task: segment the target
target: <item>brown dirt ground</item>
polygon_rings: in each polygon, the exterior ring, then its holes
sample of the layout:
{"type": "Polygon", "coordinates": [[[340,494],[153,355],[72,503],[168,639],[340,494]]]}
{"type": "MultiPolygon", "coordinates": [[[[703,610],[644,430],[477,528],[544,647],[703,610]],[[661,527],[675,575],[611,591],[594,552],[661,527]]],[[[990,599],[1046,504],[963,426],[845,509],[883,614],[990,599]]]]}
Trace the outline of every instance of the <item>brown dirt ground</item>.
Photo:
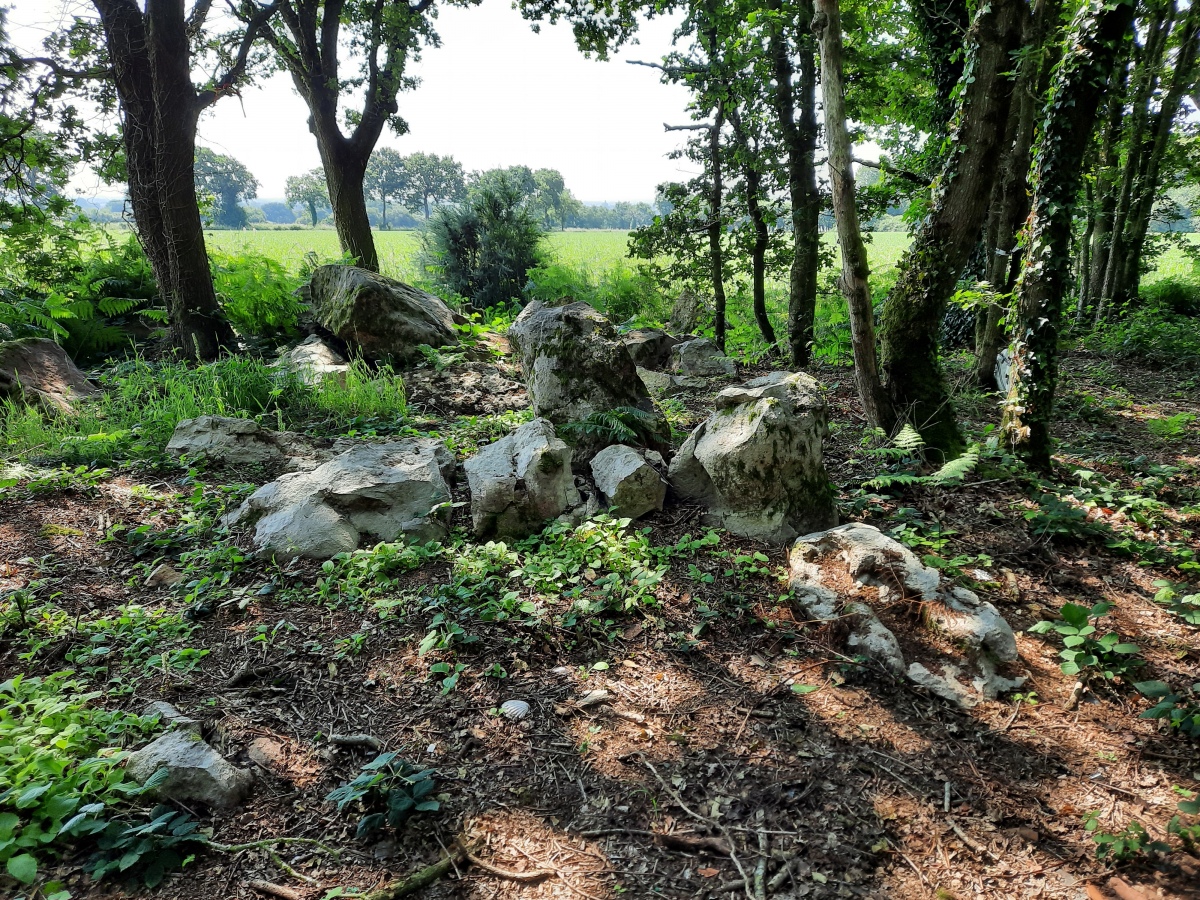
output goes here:
{"type": "MultiPolygon", "coordinates": [[[[1113,867],[1096,859],[1081,816],[1094,809],[1114,831],[1135,817],[1160,838],[1178,800],[1171,787],[1200,788],[1198,746],[1137,717],[1148,704],[1126,685],[1094,689],[1067,711],[1073,681],[1058,670],[1058,643],[1023,630],[1066,602],[1115,601],[1114,627],[1144,648],[1146,677],[1200,680],[1198,634],[1152,602],[1155,578],[1186,579],[1166,566],[1143,566],[1094,542],[1052,542],[1032,535],[1022,514],[1034,505],[1018,483],[982,472],[954,491],[911,490],[878,504],[868,519],[887,528],[902,505],[956,532],[946,554],[989,555],[996,578],[978,589],[1012,622],[1036,706],[1005,699],[962,710],[876,668],[848,665],[832,636],[798,626],[774,578],[724,576],[725,563],[703,555],[692,562],[715,576],[712,585],[693,580],[684,561],[676,561],[658,593],[659,606],[615,619],[611,627],[570,631],[473,622],[465,681],[445,697],[427,672],[442,656],[416,654],[430,614],[417,612],[386,628],[373,627],[370,612],[328,608],[315,599],[318,566],[298,563],[289,574],[315,593],[311,604],[254,595],[247,609],[219,608],[189,643],[212,650],[194,674],[146,678],[118,704],[132,710],[161,698],[204,720],[207,739],[261,776],[248,804],[231,814],[201,815],[225,844],[286,835],[318,838],[343,850],[340,857],[282,852],[308,883],[281,873],[264,852],[206,853],[157,891],[162,898],[249,898],[253,879],[276,882],[311,900],[337,885],[371,888],[438,860],[455,841],[469,840],[480,858],[508,870],[553,869],[550,878],[519,882],[473,866],[441,879],[422,892],[427,898],[571,898],[748,896],[724,886],[765,863],[768,881],[790,859],[772,897],[968,898],[1175,898],[1200,896],[1200,861],[1179,852],[1152,865],[1113,867]],[[369,733],[415,762],[437,768],[446,802],[389,839],[364,846],[353,841],[354,822],[322,799],[372,757],[365,749],[331,746],[323,735],[369,733]],[[514,696],[533,706],[528,719],[512,723],[488,711],[514,696]],[[336,640],[364,630],[369,636],[360,656],[335,657],[336,640]],[[295,629],[253,643],[256,626],[286,619],[295,629]],[[610,704],[580,708],[575,701],[598,687],[610,691],[610,704]],[[265,767],[250,762],[246,750],[258,738],[270,756],[265,767]],[[506,681],[478,676],[495,662],[511,673],[506,681]],[[801,697],[789,689],[793,680],[821,687],[801,697]]],[[[124,472],[90,490],[0,495],[0,587],[16,587],[37,576],[35,561],[54,555],[58,604],[76,616],[130,602],[178,607],[176,595],[143,587],[141,570],[126,544],[101,540],[112,523],[170,525],[178,474],[124,472]]],[[[1173,507],[1200,500],[1200,430],[1193,421],[1181,438],[1158,438],[1143,420],[1200,410],[1200,391],[1163,373],[1123,368],[1076,353],[1065,361],[1061,462],[1079,463],[1130,485],[1121,461],[1137,456],[1179,467],[1167,485],[1173,507]]],[[[828,463],[834,482],[854,488],[874,472],[859,447],[862,419],[847,370],[817,372],[832,388],[828,463]]],[[[657,545],[699,530],[699,509],[675,504],[645,520],[657,545]]],[[[0,639],[0,673],[56,671],[71,638],[25,663],[11,638],[0,639]]],[[[92,884],[77,868],[65,871],[75,897],[121,896],[119,883],[92,884]]],[[[447,565],[434,562],[402,578],[401,589],[414,592],[447,576],[447,565]]],[[[1169,536],[1200,552],[1194,513],[1177,515],[1169,536]]],[[[992,400],[964,393],[960,408],[980,425],[995,416],[992,400]]],[[[768,553],[772,566],[786,565],[785,551],[725,538],[721,547],[768,553]]],[[[522,405],[510,397],[493,407],[472,397],[454,407],[473,413],[522,405]]],[[[708,393],[684,399],[698,417],[711,401],[708,393]]],[[[489,383],[486,367],[471,363],[469,385],[489,383]]],[[[238,583],[253,588],[264,576],[252,568],[238,583]]]]}

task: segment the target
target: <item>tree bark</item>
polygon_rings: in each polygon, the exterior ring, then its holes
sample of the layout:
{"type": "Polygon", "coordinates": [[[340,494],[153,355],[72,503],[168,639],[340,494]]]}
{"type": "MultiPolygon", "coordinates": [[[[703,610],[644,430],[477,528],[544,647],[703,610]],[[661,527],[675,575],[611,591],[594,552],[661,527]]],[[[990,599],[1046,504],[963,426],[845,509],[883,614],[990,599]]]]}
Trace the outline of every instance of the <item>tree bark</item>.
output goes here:
{"type": "Polygon", "coordinates": [[[1150,126],[1149,104],[1156,88],[1173,21],[1173,14],[1150,17],[1148,35],[1143,53],[1135,61],[1129,131],[1124,166],[1117,195],[1113,219],[1112,230],[1102,286],[1096,305],[1096,324],[1100,322],[1111,305],[1122,301],[1123,287],[1120,283],[1127,246],[1127,229],[1138,175],[1146,150],[1146,133],[1150,126]]]}
{"type": "Polygon", "coordinates": [[[761,190],[762,173],[752,165],[745,167],[747,211],[755,234],[751,249],[752,299],[753,313],[760,331],[768,346],[768,353],[772,354],[776,352],[777,339],[766,306],[765,292],[766,256],[769,244],[769,230],[761,206],[759,194],[761,190]]]}
{"type": "Polygon", "coordinates": [[[1101,141],[1094,200],[1095,222],[1092,237],[1092,248],[1086,295],[1091,303],[1098,303],[1102,295],[1109,251],[1111,247],[1113,222],[1116,209],[1119,174],[1119,146],[1124,124],[1124,107],[1128,83],[1129,66],[1116,64],[1108,89],[1108,102],[1105,125],[1101,141]]]}
{"type": "Polygon", "coordinates": [[[869,288],[869,266],[857,212],[850,136],[847,130],[842,66],[843,52],[839,0],[816,0],[812,30],[817,37],[820,53],[823,106],[833,204],[842,260],[841,288],[848,304],[856,385],[865,414],[870,424],[890,433],[895,425],[894,412],[879,377],[872,301],[869,288]]]}
{"type": "Polygon", "coordinates": [[[1121,301],[1137,295],[1140,279],[1140,264],[1158,190],[1161,168],[1174,122],[1184,98],[1195,80],[1198,47],[1200,43],[1200,4],[1193,3],[1181,24],[1178,36],[1178,49],[1170,86],[1152,120],[1152,136],[1136,183],[1125,243],[1125,258],[1118,282],[1121,301]]]}
{"type": "Polygon", "coordinates": [[[1021,31],[1023,0],[996,0],[981,7],[968,35],[962,97],[950,138],[951,147],[930,212],[900,265],[898,279],[884,307],[882,323],[882,365],[893,408],[920,432],[929,446],[952,458],[964,447],[938,357],[938,336],[947,301],[980,237],[994,174],[994,162],[1005,128],[1012,92],[1008,74],[1021,31]]]}
{"type": "Polygon", "coordinates": [[[1023,17],[1022,55],[1008,119],[1011,135],[1005,134],[1009,144],[998,184],[999,203],[994,212],[993,232],[985,278],[999,298],[988,305],[976,356],[975,381],[986,390],[996,390],[995,366],[1004,338],[1002,318],[1014,285],[1010,275],[1015,269],[1011,262],[1018,251],[1019,231],[1029,212],[1028,178],[1038,105],[1044,96],[1049,68],[1045,46],[1048,19],[1056,18],[1060,4],[1057,0],[1038,0],[1029,16],[1023,17]]]}
{"type": "Polygon", "coordinates": [[[1083,320],[1088,301],[1088,289],[1090,282],[1091,256],[1094,232],[1096,224],[1095,201],[1095,192],[1092,184],[1089,182],[1084,184],[1086,213],[1086,227],[1080,243],[1075,324],[1080,324],[1083,320]]]}
{"type": "MultiPolygon", "coordinates": [[[[800,36],[798,51],[800,75],[798,85],[793,86],[794,72],[791,47],[781,15],[776,15],[767,31],[775,84],[772,97],[784,146],[793,238],[793,256],[789,273],[788,340],[793,367],[802,368],[808,366],[814,337],[820,241],[819,227],[820,199],[817,184],[815,158],[818,133],[815,102],[816,76],[815,49],[809,36],[800,36]],[[797,97],[799,118],[797,122],[797,97]]],[[[811,0],[799,0],[795,4],[797,22],[810,22],[813,13],[811,0]]],[[[782,0],[768,0],[768,9],[778,14],[782,13],[782,0]]]]}
{"type": "Polygon", "coordinates": [[[1058,342],[1065,297],[1069,288],[1071,224],[1080,183],[1082,164],[1099,108],[1096,98],[1110,77],[1120,42],[1130,26],[1133,14],[1133,0],[1091,0],[1076,16],[1066,44],[1068,51],[1058,70],[1045,108],[1044,121],[1033,177],[1034,197],[1029,229],[1029,245],[1022,271],[1018,295],[1016,339],[1013,345],[1013,377],[1006,403],[1001,429],[1016,451],[1035,467],[1048,470],[1051,462],[1051,422],[1057,374],[1058,342]]]}
{"type": "Polygon", "coordinates": [[[710,272],[714,297],[714,339],[719,349],[724,353],[726,337],[726,297],[723,278],[724,273],[723,250],[721,240],[724,226],[722,213],[723,197],[722,167],[720,137],[725,119],[723,105],[719,103],[716,108],[714,122],[710,129],[710,156],[711,178],[710,211],[707,229],[709,246],[710,272]]]}
{"type": "Polygon", "coordinates": [[[235,344],[233,331],[220,310],[211,275],[194,181],[195,129],[200,111],[216,98],[214,94],[198,95],[191,81],[189,39],[182,4],[165,0],[148,0],[144,14],[134,0],[94,0],[102,25],[124,119],[122,131],[131,204],[137,229],[167,308],[172,342],[186,353],[200,359],[212,359],[235,344]]]}

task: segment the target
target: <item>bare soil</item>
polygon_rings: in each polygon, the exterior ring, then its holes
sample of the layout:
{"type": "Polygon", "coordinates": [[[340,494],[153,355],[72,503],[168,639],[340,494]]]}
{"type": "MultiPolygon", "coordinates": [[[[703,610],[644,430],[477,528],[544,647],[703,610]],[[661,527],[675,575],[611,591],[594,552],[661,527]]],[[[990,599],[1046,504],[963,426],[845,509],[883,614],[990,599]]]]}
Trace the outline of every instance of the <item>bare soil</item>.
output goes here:
{"type": "MultiPolygon", "coordinates": [[[[1149,704],[1127,684],[1094,685],[1069,709],[1074,679],[1059,671],[1058,639],[1024,632],[1067,602],[1117,604],[1110,626],[1143,649],[1145,678],[1200,681],[1198,632],[1153,603],[1154,579],[1188,580],[1179,570],[1118,553],[1099,540],[1036,537],[1025,515],[1036,506],[1023,484],[983,468],[955,490],[912,489],[854,510],[855,489],[879,468],[860,448],[863,421],[847,370],[817,372],[833,389],[827,462],[847,513],[887,529],[901,514],[955,531],[943,555],[990,556],[972,587],[1001,610],[1018,634],[1022,670],[1036,705],[1005,698],[963,710],[879,669],[845,658],[836,635],[799,624],[776,577],[725,575],[729,562],[705,556],[675,562],[652,607],[574,631],[472,622],[463,682],[446,696],[428,670],[446,655],[416,652],[430,617],[419,606],[397,626],[375,627],[372,611],[326,607],[317,596],[318,565],[294,564],[288,575],[312,591],[310,603],[257,595],[265,576],[254,568],[238,578],[252,602],[216,609],[189,643],[212,651],[193,674],[152,676],[115,702],[133,711],[162,698],[202,721],[209,742],[260,776],[249,802],[232,814],[195,810],[226,845],[282,836],[318,838],[342,854],[280,852],[307,882],[282,872],[263,850],[231,855],[206,851],[156,892],[179,900],[257,897],[250,881],[270,881],[310,900],[337,886],[370,889],[435,862],[458,842],[501,871],[554,873],[529,881],[462,864],[421,892],[428,898],[568,898],[753,896],[735,883],[762,867],[773,898],[1200,898],[1200,861],[1184,853],[1118,867],[1097,859],[1082,816],[1099,809],[1103,827],[1117,832],[1135,818],[1160,839],[1179,799],[1172,786],[1200,790],[1200,747],[1138,716],[1149,704]],[[355,842],[355,817],[339,815],[325,796],[375,756],[369,748],[331,744],[331,735],[369,734],[416,763],[438,769],[442,806],[381,841],[355,842]],[[521,722],[498,717],[494,708],[512,698],[528,701],[533,712],[521,722]],[[337,640],[366,633],[360,654],[338,655],[337,640]],[[610,692],[608,703],[580,705],[597,688],[610,692]],[[291,624],[256,642],[257,625],[291,624]],[[507,670],[506,679],[481,677],[495,663],[507,670]],[[715,576],[708,584],[687,569],[689,562],[715,576]],[[801,696],[793,682],[820,688],[801,696]]],[[[144,569],[127,543],[103,540],[111,524],[169,526],[178,516],[179,472],[124,471],[90,490],[0,496],[0,587],[17,587],[38,576],[35,561],[54,556],[58,604],[79,617],[130,602],[179,608],[178,593],[143,587],[144,569]]],[[[1123,368],[1075,353],[1065,361],[1060,463],[1081,465],[1132,486],[1129,460],[1175,467],[1162,494],[1177,510],[1200,503],[1200,431],[1195,420],[1178,437],[1157,437],[1144,423],[1181,412],[1200,414],[1200,393],[1162,373],[1123,368]]],[[[449,402],[436,395],[456,369],[413,379],[415,399],[431,414],[477,415],[521,407],[507,372],[465,362],[449,402]]],[[[660,546],[701,531],[699,509],[674,503],[639,523],[660,546]]],[[[13,641],[0,642],[0,674],[56,672],[72,638],[25,663],[13,641]]],[[[139,894],[68,867],[63,872],[76,898],[139,894]]],[[[1200,552],[1196,514],[1175,513],[1172,526],[1154,537],[1200,552]]],[[[402,578],[399,590],[415,593],[448,578],[445,563],[430,563],[402,578]]],[[[995,418],[994,399],[964,394],[961,412],[981,425],[995,418]]],[[[772,568],[786,566],[786,551],[723,537],[721,548],[767,554],[772,568]]],[[[721,384],[684,400],[699,417],[721,384]]],[[[890,622],[907,642],[916,624],[897,614],[890,622]]],[[[1094,515],[1129,525],[1103,508],[1094,515]]]]}

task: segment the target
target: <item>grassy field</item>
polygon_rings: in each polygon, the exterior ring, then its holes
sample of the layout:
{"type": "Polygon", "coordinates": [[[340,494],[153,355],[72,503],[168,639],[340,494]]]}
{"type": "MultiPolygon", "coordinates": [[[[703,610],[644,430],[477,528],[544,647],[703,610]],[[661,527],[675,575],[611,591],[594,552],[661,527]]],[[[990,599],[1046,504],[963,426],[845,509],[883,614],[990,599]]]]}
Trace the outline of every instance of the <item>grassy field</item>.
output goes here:
{"type": "MultiPolygon", "coordinates": [[[[314,253],[319,260],[337,259],[340,255],[336,232],[330,229],[292,231],[210,231],[205,235],[210,250],[225,252],[249,251],[268,255],[293,270],[300,266],[306,254],[314,253]]],[[[547,246],[555,261],[597,272],[611,268],[624,260],[628,240],[626,232],[605,230],[573,230],[548,233],[547,246]]],[[[375,239],[384,273],[396,278],[414,280],[418,279],[417,258],[420,248],[420,233],[415,231],[375,232],[375,239]]],[[[875,234],[868,250],[873,271],[882,272],[894,267],[909,242],[904,233],[888,232],[875,234]]],[[[836,239],[830,232],[824,238],[832,244],[836,239]]]]}

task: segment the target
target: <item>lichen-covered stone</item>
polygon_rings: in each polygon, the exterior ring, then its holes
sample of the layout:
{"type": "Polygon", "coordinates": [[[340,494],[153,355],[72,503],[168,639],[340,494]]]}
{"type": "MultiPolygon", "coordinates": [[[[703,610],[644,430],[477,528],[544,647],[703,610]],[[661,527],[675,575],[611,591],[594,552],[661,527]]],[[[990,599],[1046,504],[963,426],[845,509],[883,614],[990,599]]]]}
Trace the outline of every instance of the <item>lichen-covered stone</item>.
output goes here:
{"type": "Polygon", "coordinates": [[[96,395],[98,391],[75,365],[62,347],[52,340],[40,338],[24,338],[16,340],[0,342],[0,399],[10,398],[58,412],[70,412],[75,401],[96,395]]]}
{"type": "Polygon", "coordinates": [[[912,551],[868,524],[853,523],[798,538],[789,554],[790,584],[795,600],[808,620],[849,622],[848,650],[873,658],[897,674],[904,674],[941,696],[967,706],[974,705],[980,696],[990,698],[1021,685],[1023,679],[1005,679],[997,673],[998,666],[1017,660],[1017,645],[1011,628],[994,606],[943,578],[939,570],[923,565],[912,551]],[[953,643],[966,658],[942,659],[940,675],[921,662],[908,663],[895,634],[879,619],[875,604],[890,604],[905,600],[920,604],[922,626],[953,643]],[[958,677],[974,666],[969,687],[958,677]],[[846,575],[856,587],[848,594],[845,589],[846,575]],[[831,566],[843,571],[831,574],[831,566]]]}
{"type": "Polygon", "coordinates": [[[615,508],[617,516],[635,519],[649,512],[662,509],[666,493],[666,484],[659,472],[640,451],[625,445],[614,445],[601,450],[590,462],[593,479],[610,506],[615,508]]]}
{"type": "Polygon", "coordinates": [[[675,345],[670,352],[670,364],[673,371],[689,376],[715,376],[736,374],[736,365],[732,359],[720,351],[713,342],[705,338],[696,338],[675,345]]]}
{"type": "Polygon", "coordinates": [[[309,336],[301,343],[280,355],[277,365],[296,376],[306,384],[314,385],[327,378],[344,383],[350,368],[348,361],[337,349],[319,335],[314,334],[309,336]]]}
{"type": "Polygon", "coordinates": [[[142,785],[163,768],[167,771],[166,779],[153,790],[160,799],[202,803],[212,808],[227,809],[237,806],[245,797],[254,782],[250,773],[234,766],[191,730],[171,730],[145,747],[131,754],[126,765],[126,771],[134,781],[142,785]]]}
{"type": "Polygon", "coordinates": [[[708,507],[707,517],[733,533],[777,544],[786,543],[799,535],[837,524],[832,492],[823,463],[823,441],[828,432],[826,406],[818,383],[806,374],[775,373],[721,392],[716,399],[717,410],[689,436],[672,461],[669,472],[670,487],[681,497],[708,507]]]}
{"type": "Polygon", "coordinates": [[[352,448],[308,472],[286,474],[259,489],[234,513],[224,519],[227,525],[255,526],[254,541],[262,553],[323,559],[356,549],[362,540],[395,541],[402,538],[421,543],[444,538],[448,530],[450,490],[447,480],[453,473],[453,457],[442,442],[423,438],[352,448]]]}
{"type": "Polygon", "coordinates": [[[438,297],[408,285],[353,266],[327,265],[315,269],[304,294],[318,322],[332,334],[367,357],[405,364],[420,361],[419,345],[426,345],[435,348],[456,345],[458,341],[452,310],[438,297]]]}
{"type": "Polygon", "coordinates": [[[657,329],[638,329],[627,332],[620,337],[635,365],[646,369],[659,370],[668,364],[671,350],[679,341],[668,333],[657,329]]]}
{"type": "Polygon", "coordinates": [[[546,419],[535,419],[498,441],[483,448],[464,464],[470,491],[473,530],[479,538],[508,540],[519,539],[540,531],[546,523],[579,503],[571,468],[571,450],[555,433],[552,423],[546,419]]]}
{"type": "MultiPolygon", "coordinates": [[[[652,415],[665,432],[665,423],[638,376],[633,361],[612,324],[588,304],[580,302],[551,307],[535,300],[526,307],[508,332],[509,341],[517,354],[535,414],[557,425],[581,422],[596,412],[607,412],[624,407],[638,408],[652,415]]],[[[594,435],[581,434],[577,437],[574,455],[575,463],[585,463],[611,441],[594,435]]]]}

